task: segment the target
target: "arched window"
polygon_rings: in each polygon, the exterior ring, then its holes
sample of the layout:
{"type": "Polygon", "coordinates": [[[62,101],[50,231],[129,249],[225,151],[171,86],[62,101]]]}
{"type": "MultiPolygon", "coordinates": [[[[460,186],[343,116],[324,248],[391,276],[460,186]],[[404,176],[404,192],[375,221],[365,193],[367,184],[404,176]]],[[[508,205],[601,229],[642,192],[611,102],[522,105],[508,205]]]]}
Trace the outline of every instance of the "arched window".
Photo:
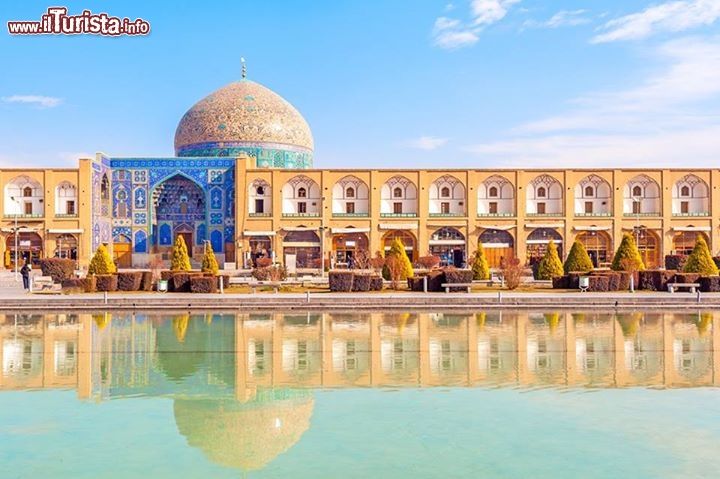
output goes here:
{"type": "Polygon", "coordinates": [[[109,200],[109,182],[107,176],[108,175],[103,175],[101,182],[101,199],[104,200],[109,200]]]}
{"type": "Polygon", "coordinates": [[[393,189],[393,197],[398,198],[402,198],[403,194],[402,189],[399,187],[397,187],[393,189]]]}
{"type": "Polygon", "coordinates": [[[258,186],[256,189],[256,193],[259,195],[264,195],[264,187],[262,186],[258,186]]]}
{"type": "Polygon", "coordinates": [[[690,196],[690,190],[689,186],[685,185],[681,187],[681,196],[686,197],[690,196]]]}
{"type": "Polygon", "coordinates": [[[297,191],[297,196],[301,198],[303,198],[307,197],[307,191],[304,187],[300,187],[297,191]]]}
{"type": "Polygon", "coordinates": [[[537,190],[537,197],[546,197],[546,191],[545,187],[539,187],[537,190]]]}
{"type": "Polygon", "coordinates": [[[350,187],[349,186],[346,190],[346,195],[344,195],[348,198],[354,198],[355,196],[355,192],[354,188],[350,187]]]}
{"type": "Polygon", "coordinates": [[[495,186],[491,186],[489,189],[488,197],[498,197],[498,188],[495,186]]]}
{"type": "Polygon", "coordinates": [[[23,196],[26,197],[31,197],[33,196],[31,187],[27,186],[28,187],[23,188],[23,196]]]}
{"type": "Polygon", "coordinates": [[[637,185],[633,187],[632,192],[632,196],[639,197],[643,196],[642,195],[642,190],[641,186],[637,185]]]}
{"type": "Polygon", "coordinates": [[[594,196],[594,190],[592,186],[586,186],[585,189],[585,195],[586,197],[590,197],[594,196]]]}
{"type": "Polygon", "coordinates": [[[450,197],[450,189],[447,187],[443,187],[441,190],[441,197],[446,198],[450,197]]]}

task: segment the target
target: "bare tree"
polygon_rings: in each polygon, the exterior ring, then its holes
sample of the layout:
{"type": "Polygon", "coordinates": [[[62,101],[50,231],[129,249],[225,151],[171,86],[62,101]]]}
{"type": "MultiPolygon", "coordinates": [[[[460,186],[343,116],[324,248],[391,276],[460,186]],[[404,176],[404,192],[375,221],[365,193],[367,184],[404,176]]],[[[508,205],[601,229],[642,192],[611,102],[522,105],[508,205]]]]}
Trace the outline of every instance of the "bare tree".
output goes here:
{"type": "Polygon", "coordinates": [[[397,290],[399,289],[400,278],[402,277],[403,271],[403,261],[398,257],[394,255],[387,257],[385,263],[389,273],[391,284],[392,289],[397,290]]]}
{"type": "Polygon", "coordinates": [[[518,258],[514,257],[510,257],[508,258],[504,258],[501,263],[501,271],[503,275],[504,281],[508,289],[513,290],[519,286],[521,278],[524,268],[518,258]]]}

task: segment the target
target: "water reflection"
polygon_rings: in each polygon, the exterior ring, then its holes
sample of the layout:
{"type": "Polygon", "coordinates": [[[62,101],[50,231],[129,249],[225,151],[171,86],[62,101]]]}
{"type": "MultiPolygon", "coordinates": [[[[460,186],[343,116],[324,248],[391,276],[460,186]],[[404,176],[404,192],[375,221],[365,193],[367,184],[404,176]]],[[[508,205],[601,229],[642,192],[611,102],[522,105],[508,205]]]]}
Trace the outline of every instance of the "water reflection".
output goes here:
{"type": "Polygon", "coordinates": [[[0,390],[75,389],[80,398],[98,401],[139,396],[171,398],[177,431],[216,464],[248,471],[260,469],[297,443],[309,428],[315,405],[314,389],[357,387],[410,388],[443,386],[535,388],[620,388],[633,386],[671,388],[720,385],[720,332],[714,312],[700,311],[691,313],[643,312],[616,313],[516,312],[497,311],[456,313],[341,313],[195,314],[169,315],[142,313],[102,314],[0,315],[0,355],[2,359],[0,390]]]}

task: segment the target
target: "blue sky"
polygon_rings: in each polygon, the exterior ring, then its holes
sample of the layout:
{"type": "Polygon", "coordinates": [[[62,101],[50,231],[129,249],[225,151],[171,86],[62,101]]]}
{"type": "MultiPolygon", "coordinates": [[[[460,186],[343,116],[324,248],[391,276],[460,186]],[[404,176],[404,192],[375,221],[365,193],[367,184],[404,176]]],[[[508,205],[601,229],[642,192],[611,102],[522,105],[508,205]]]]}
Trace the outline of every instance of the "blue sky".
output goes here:
{"type": "Polygon", "coordinates": [[[269,87],[291,102],[308,120],[315,138],[315,168],[378,168],[653,167],[717,167],[720,154],[720,0],[600,0],[578,1],[492,0],[296,1],[264,0],[221,2],[72,1],[61,4],[73,15],[83,10],[149,21],[152,32],[146,36],[103,37],[96,35],[9,35],[6,21],[38,20],[54,2],[4,0],[0,7],[0,166],[76,166],[78,157],[102,151],[113,156],[171,156],[176,125],[186,110],[202,97],[240,77],[240,56],[247,59],[248,78],[269,87]]]}

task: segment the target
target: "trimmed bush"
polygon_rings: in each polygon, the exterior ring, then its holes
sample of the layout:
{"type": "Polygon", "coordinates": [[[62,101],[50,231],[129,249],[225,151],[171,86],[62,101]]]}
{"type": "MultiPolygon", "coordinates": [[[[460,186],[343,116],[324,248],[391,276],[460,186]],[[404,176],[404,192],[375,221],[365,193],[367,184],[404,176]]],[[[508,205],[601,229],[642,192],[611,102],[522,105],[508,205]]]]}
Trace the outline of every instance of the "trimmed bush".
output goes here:
{"type": "Polygon", "coordinates": [[[477,280],[488,280],[490,277],[490,269],[486,258],[484,253],[484,249],[481,244],[480,247],[475,252],[471,269],[473,274],[472,279],[477,280]]]}
{"type": "Polygon", "coordinates": [[[447,268],[444,270],[445,276],[445,283],[468,283],[472,282],[474,271],[466,269],[447,268]]]}
{"type": "Polygon", "coordinates": [[[92,275],[93,276],[88,276],[84,278],[82,278],[85,292],[93,292],[97,291],[97,281],[96,276],[92,275]]]}
{"type": "Polygon", "coordinates": [[[720,276],[710,276],[708,277],[703,277],[699,278],[700,291],[705,292],[720,292],[720,276]]]}
{"type": "Polygon", "coordinates": [[[82,278],[65,278],[61,283],[63,293],[70,294],[85,292],[85,286],[84,282],[82,278]]]}
{"type": "MultiPolygon", "coordinates": [[[[171,264],[170,271],[191,271],[191,266],[187,246],[182,235],[178,235],[175,240],[172,252],[171,264]]],[[[188,286],[188,292],[189,290],[189,284],[188,286]]]]}
{"type": "Polygon", "coordinates": [[[174,272],[170,281],[173,285],[173,292],[190,292],[190,286],[191,288],[190,279],[191,275],[187,272],[174,272]]]}
{"type": "Polygon", "coordinates": [[[142,278],[142,273],[134,271],[132,272],[121,272],[117,273],[118,280],[117,289],[120,291],[139,291],[142,278]]]}
{"type": "Polygon", "coordinates": [[[96,290],[99,292],[113,292],[117,291],[118,281],[118,277],[114,274],[103,274],[99,275],[95,275],[96,281],[96,290]]]}
{"type": "Polygon", "coordinates": [[[370,279],[370,291],[382,291],[384,285],[382,276],[378,275],[373,275],[370,279]]]}
{"type": "Polygon", "coordinates": [[[217,275],[218,281],[222,281],[222,285],[224,289],[227,289],[230,285],[230,275],[226,274],[222,275],[217,275]]]}
{"type": "Polygon", "coordinates": [[[91,275],[107,274],[114,273],[116,269],[115,265],[110,256],[104,244],[100,244],[96,250],[88,268],[88,274],[91,275]]]}
{"type": "Polygon", "coordinates": [[[629,233],[625,233],[621,242],[615,254],[612,262],[611,269],[617,271],[623,270],[630,271],[641,271],[646,270],[633,235],[629,233]]]}
{"type": "Polygon", "coordinates": [[[667,291],[667,282],[673,282],[675,277],[676,271],[672,270],[651,270],[649,271],[642,271],[638,272],[639,280],[637,285],[638,289],[657,291],[667,291]]]}
{"type": "Polygon", "coordinates": [[[371,274],[355,274],[353,278],[352,291],[357,292],[365,292],[370,291],[371,281],[371,274]]]}
{"type": "Polygon", "coordinates": [[[48,276],[52,277],[53,281],[61,283],[65,280],[74,278],[75,261],[70,259],[60,258],[45,258],[38,261],[43,276],[48,276]]]}
{"type": "Polygon", "coordinates": [[[564,273],[563,265],[559,257],[556,246],[551,239],[548,243],[546,253],[538,265],[537,272],[537,280],[549,280],[556,276],[562,276],[564,273]]]}
{"type": "Polygon", "coordinates": [[[686,273],[676,273],[673,279],[673,282],[678,283],[686,284],[693,283],[697,283],[700,277],[700,273],[686,273]]]}
{"type": "Polygon", "coordinates": [[[203,256],[202,262],[201,271],[205,273],[210,273],[213,275],[217,275],[219,271],[218,263],[211,244],[209,241],[206,241],[205,246],[205,252],[203,256]]]}
{"type": "Polygon", "coordinates": [[[284,281],[287,277],[287,270],[285,266],[281,265],[270,265],[272,266],[254,268],[251,273],[251,276],[259,281],[284,281]]]}
{"type": "Polygon", "coordinates": [[[562,276],[556,276],[552,278],[552,288],[555,289],[568,289],[569,287],[569,277],[568,275],[564,275],[562,276]]]}
{"type": "Polygon", "coordinates": [[[329,274],[329,286],[331,292],[351,292],[353,287],[353,277],[354,275],[352,271],[331,271],[329,274]]]}
{"type": "Polygon", "coordinates": [[[140,291],[153,291],[153,273],[150,271],[142,271],[141,276],[140,291]]]}
{"type": "Polygon", "coordinates": [[[608,278],[608,282],[607,291],[618,291],[620,284],[620,275],[616,272],[596,272],[590,275],[593,276],[603,276],[608,278]]]}
{"type": "Polygon", "coordinates": [[[664,261],[666,270],[673,270],[682,271],[684,266],[687,261],[687,255],[682,255],[677,254],[673,255],[666,255],[664,261]]]}
{"type": "Polygon", "coordinates": [[[259,257],[261,258],[257,258],[255,262],[256,266],[260,268],[265,267],[271,266],[273,263],[272,258],[268,257],[259,257]]]}
{"type": "Polygon", "coordinates": [[[640,289],[639,284],[639,272],[634,272],[634,273],[623,271],[618,272],[620,279],[618,290],[622,291],[629,290],[630,286],[630,280],[631,276],[634,276],[634,285],[635,289],[640,289]]]}
{"type": "Polygon", "coordinates": [[[690,273],[698,273],[709,276],[718,275],[718,267],[716,266],[705,240],[701,235],[698,235],[692,252],[683,268],[683,272],[690,273]]]}
{"type": "Polygon", "coordinates": [[[217,293],[217,280],[215,276],[202,276],[194,275],[190,277],[190,289],[192,293],[217,293]]]}
{"type": "Polygon", "coordinates": [[[565,262],[563,266],[564,271],[566,274],[572,271],[589,271],[593,269],[593,264],[582,242],[575,240],[568,254],[565,262]]]}
{"type": "Polygon", "coordinates": [[[609,280],[610,280],[609,276],[589,276],[589,282],[588,291],[593,292],[607,292],[609,285],[609,280]]]}
{"type": "Polygon", "coordinates": [[[170,292],[174,292],[174,283],[172,279],[174,272],[169,270],[164,270],[160,272],[160,279],[163,280],[167,281],[167,291],[170,292]]]}
{"type": "Polygon", "coordinates": [[[568,288],[573,289],[579,289],[579,280],[580,276],[586,276],[586,273],[582,272],[571,272],[567,275],[568,277],[568,288]]]}

